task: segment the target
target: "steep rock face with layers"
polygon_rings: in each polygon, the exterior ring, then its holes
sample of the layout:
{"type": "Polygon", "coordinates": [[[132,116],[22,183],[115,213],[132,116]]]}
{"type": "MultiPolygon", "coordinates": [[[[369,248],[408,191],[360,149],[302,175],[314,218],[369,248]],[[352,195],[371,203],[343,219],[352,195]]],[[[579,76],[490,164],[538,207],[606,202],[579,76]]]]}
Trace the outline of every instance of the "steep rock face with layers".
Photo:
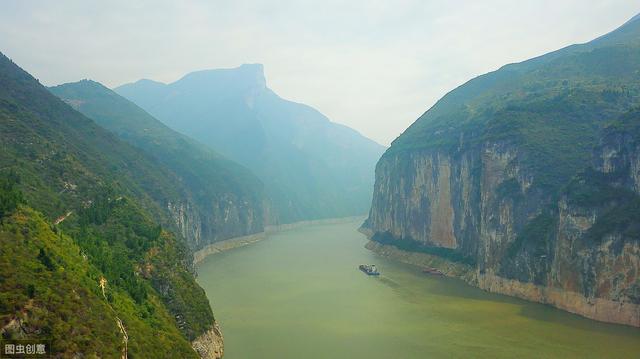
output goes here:
{"type": "Polygon", "coordinates": [[[485,289],[547,303],[594,319],[640,326],[640,277],[639,268],[640,213],[636,211],[638,196],[638,132],[632,124],[640,121],[634,108],[640,105],[640,21],[636,18],[614,32],[586,44],[573,46],[523,63],[508,65],[497,71],[477,78],[446,95],[395,141],[377,164],[374,197],[369,217],[363,227],[375,241],[402,249],[436,255],[470,265],[474,272],[468,281],[485,289]]]}

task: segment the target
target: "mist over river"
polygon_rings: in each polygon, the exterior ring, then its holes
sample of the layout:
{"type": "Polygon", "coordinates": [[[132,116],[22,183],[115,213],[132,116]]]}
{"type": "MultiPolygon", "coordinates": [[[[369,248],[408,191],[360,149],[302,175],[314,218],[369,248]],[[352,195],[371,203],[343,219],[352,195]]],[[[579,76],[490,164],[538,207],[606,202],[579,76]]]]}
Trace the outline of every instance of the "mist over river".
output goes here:
{"type": "Polygon", "coordinates": [[[455,279],[434,277],[423,274],[418,268],[384,259],[365,249],[366,238],[357,231],[360,221],[346,223],[308,226],[273,234],[258,243],[210,256],[198,265],[198,282],[205,290],[215,310],[214,314],[221,325],[225,341],[225,359],[306,358],[530,358],[636,358],[640,356],[640,329],[596,322],[543,305],[485,292],[455,279]],[[368,277],[356,268],[361,263],[375,263],[383,274],[379,277],[368,277]]]}

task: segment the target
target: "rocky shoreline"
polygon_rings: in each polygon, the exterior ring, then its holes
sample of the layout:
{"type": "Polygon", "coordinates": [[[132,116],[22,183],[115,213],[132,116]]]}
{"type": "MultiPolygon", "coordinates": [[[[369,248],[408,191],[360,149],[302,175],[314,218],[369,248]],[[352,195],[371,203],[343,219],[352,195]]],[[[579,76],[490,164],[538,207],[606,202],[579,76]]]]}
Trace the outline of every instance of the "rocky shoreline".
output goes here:
{"type": "MultiPolygon", "coordinates": [[[[466,265],[449,261],[433,255],[404,251],[390,245],[384,245],[370,240],[364,247],[382,256],[405,263],[422,267],[433,267],[442,271],[444,275],[461,279],[470,284],[486,291],[515,297],[526,300],[550,305],[565,311],[598,321],[640,327],[640,305],[626,302],[619,302],[600,298],[588,299],[578,293],[551,287],[536,285],[532,283],[526,283],[501,277],[494,273],[488,272],[481,274],[475,269],[466,265]]],[[[364,235],[369,236],[368,230],[363,230],[364,235]]]]}
{"type": "Polygon", "coordinates": [[[193,260],[194,266],[201,262],[210,255],[214,254],[251,244],[266,238],[266,232],[259,232],[251,235],[236,237],[221,241],[213,243],[204,247],[204,248],[193,253],[193,260]]]}
{"type": "Polygon", "coordinates": [[[346,223],[359,220],[364,221],[365,216],[353,216],[349,217],[334,218],[326,219],[301,221],[288,224],[274,225],[270,225],[265,227],[264,231],[249,235],[232,238],[213,243],[193,253],[193,262],[195,266],[209,256],[218,253],[245,246],[259,241],[265,239],[267,235],[310,225],[346,223]]]}
{"type": "Polygon", "coordinates": [[[364,247],[383,257],[419,267],[429,267],[439,269],[446,277],[459,278],[472,285],[477,286],[477,276],[473,268],[465,264],[452,262],[437,256],[423,253],[411,252],[402,250],[390,245],[384,245],[370,240],[364,247]]]}
{"type": "Polygon", "coordinates": [[[219,359],[223,357],[224,349],[223,337],[219,326],[217,322],[215,322],[212,328],[194,340],[192,344],[193,349],[204,359],[219,359]]]}

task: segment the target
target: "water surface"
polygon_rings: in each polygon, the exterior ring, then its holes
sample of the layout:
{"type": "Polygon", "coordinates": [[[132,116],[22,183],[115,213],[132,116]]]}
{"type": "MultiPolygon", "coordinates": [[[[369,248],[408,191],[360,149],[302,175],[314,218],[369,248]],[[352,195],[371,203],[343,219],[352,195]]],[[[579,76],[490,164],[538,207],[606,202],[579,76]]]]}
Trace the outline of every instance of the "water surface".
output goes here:
{"type": "Polygon", "coordinates": [[[258,243],[211,256],[198,266],[198,281],[206,291],[223,331],[225,342],[225,359],[312,358],[556,358],[640,358],[640,329],[596,322],[543,305],[485,292],[457,280],[424,275],[416,268],[382,258],[363,248],[367,240],[356,230],[360,222],[338,224],[314,225],[275,234],[258,243]],[[356,268],[360,263],[376,263],[383,275],[378,278],[368,277],[356,268]]]}

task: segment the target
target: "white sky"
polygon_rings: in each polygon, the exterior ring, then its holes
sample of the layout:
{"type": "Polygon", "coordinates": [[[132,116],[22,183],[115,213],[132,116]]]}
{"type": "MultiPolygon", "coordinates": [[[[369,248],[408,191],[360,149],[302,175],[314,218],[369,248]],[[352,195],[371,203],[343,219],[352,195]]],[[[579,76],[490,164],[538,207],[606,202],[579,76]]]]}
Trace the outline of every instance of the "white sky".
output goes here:
{"type": "Polygon", "coordinates": [[[207,1],[110,0],[99,3],[85,0],[70,1],[0,0],[0,50],[47,86],[89,78],[113,87],[142,78],[171,82],[192,71],[212,68],[235,67],[243,63],[264,63],[269,87],[285,98],[314,106],[333,120],[350,126],[386,146],[444,94],[471,78],[495,69],[506,63],[521,61],[575,43],[585,42],[614,29],[640,12],[640,2],[633,0],[544,0],[532,1],[494,0],[379,0],[259,1],[241,0],[207,1]]]}

